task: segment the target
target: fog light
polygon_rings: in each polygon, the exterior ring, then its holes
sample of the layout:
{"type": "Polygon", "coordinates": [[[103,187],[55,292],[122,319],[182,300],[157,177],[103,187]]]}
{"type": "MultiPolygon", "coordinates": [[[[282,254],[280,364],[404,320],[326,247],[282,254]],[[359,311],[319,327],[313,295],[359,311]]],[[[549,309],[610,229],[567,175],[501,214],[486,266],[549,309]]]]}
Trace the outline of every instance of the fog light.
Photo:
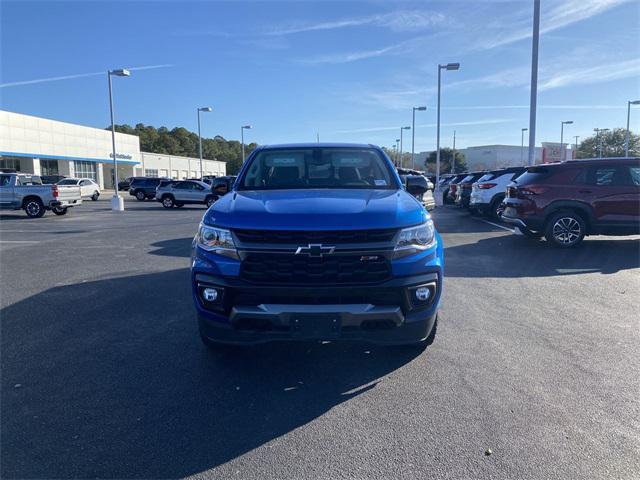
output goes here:
{"type": "Polygon", "coordinates": [[[417,300],[421,302],[425,302],[429,299],[431,295],[431,290],[427,287],[420,287],[415,290],[415,295],[417,300]]]}
{"type": "Polygon", "coordinates": [[[209,302],[213,302],[217,300],[218,296],[218,292],[216,289],[212,288],[205,288],[202,293],[204,300],[205,300],[209,302]]]}

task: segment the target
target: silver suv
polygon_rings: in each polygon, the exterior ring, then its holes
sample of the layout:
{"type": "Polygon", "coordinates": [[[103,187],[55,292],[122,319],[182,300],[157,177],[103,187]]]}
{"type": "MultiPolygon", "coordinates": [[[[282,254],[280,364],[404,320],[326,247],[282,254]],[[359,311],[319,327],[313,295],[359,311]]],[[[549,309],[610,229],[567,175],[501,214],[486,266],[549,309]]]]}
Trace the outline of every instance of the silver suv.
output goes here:
{"type": "Polygon", "coordinates": [[[203,204],[209,207],[215,202],[216,197],[211,190],[211,186],[203,182],[196,180],[189,180],[185,181],[162,181],[156,189],[155,199],[160,201],[165,208],[181,207],[186,204],[203,204]]]}

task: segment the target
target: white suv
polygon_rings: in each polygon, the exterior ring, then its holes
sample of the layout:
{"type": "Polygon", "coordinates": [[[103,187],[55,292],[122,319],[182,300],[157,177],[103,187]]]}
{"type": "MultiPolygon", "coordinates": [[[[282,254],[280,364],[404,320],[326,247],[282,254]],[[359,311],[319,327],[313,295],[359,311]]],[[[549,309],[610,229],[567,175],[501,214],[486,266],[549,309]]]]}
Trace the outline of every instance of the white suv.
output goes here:
{"type": "Polygon", "coordinates": [[[491,217],[496,220],[500,220],[501,209],[501,205],[505,197],[506,186],[525,171],[525,167],[511,167],[506,169],[495,170],[487,173],[476,181],[472,186],[469,208],[491,217]]]}

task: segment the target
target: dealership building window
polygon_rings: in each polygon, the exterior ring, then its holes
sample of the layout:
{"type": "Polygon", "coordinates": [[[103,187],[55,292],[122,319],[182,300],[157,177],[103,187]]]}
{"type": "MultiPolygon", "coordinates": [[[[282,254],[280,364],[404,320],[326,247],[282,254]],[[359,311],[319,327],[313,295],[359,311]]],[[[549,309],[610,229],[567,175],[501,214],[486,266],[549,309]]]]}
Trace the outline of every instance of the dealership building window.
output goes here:
{"type": "Polygon", "coordinates": [[[47,160],[41,159],[40,162],[41,175],[58,175],[59,173],[58,164],[58,160],[47,160]]]}
{"type": "Polygon", "coordinates": [[[18,157],[3,156],[1,157],[0,158],[0,168],[11,169],[13,169],[17,171],[20,171],[20,158],[18,157]]]}
{"type": "Polygon", "coordinates": [[[154,178],[158,177],[158,169],[145,169],[146,175],[148,177],[154,177],[154,178]]]}
{"type": "Polygon", "coordinates": [[[78,178],[89,178],[95,181],[97,181],[96,163],[88,161],[74,161],[75,177],[78,178]]]}

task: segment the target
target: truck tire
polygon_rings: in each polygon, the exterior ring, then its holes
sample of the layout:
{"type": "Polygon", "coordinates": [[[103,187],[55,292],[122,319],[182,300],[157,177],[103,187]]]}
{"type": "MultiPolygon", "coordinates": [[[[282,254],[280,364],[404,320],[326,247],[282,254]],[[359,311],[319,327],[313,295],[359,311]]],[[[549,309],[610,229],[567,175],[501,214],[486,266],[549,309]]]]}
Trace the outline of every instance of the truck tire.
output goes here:
{"type": "Polygon", "coordinates": [[[144,192],[142,191],[137,191],[135,194],[136,199],[139,201],[144,201],[146,198],[146,196],[144,192]]]}
{"type": "Polygon", "coordinates": [[[162,199],[162,203],[163,207],[169,209],[174,207],[175,203],[173,197],[170,195],[165,195],[162,199]]]}
{"type": "Polygon", "coordinates": [[[65,208],[53,207],[55,208],[52,208],[53,213],[59,216],[61,216],[67,214],[68,208],[69,207],[65,208]]]}
{"type": "Polygon", "coordinates": [[[44,215],[46,210],[44,206],[39,198],[27,198],[23,204],[23,208],[28,217],[33,218],[39,218],[44,215]]]}
{"type": "Polygon", "coordinates": [[[99,192],[95,191],[91,197],[92,202],[93,201],[97,201],[99,197],[99,192]]]}
{"type": "Polygon", "coordinates": [[[552,214],[548,220],[545,227],[545,237],[548,242],[557,247],[564,248],[571,248],[581,243],[586,233],[586,223],[580,214],[569,210],[564,210],[552,214]]]}

